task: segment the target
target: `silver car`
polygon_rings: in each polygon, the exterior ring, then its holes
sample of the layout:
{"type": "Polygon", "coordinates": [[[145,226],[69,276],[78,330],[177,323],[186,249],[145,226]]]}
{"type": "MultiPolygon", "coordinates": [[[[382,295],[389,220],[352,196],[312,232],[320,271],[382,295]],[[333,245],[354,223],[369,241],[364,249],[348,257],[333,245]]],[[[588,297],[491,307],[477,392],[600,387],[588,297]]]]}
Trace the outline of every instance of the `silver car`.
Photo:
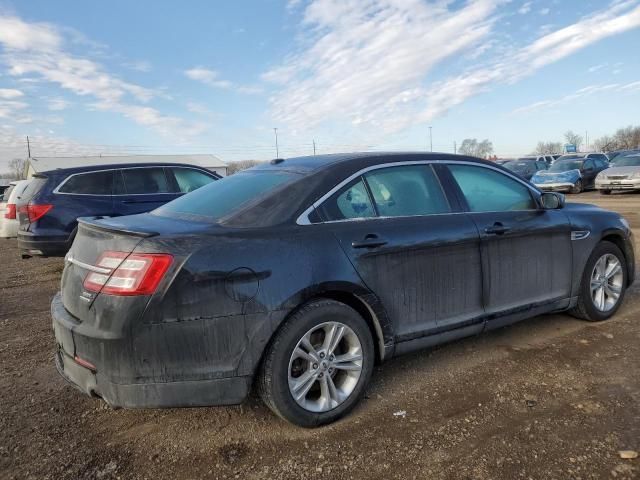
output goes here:
{"type": "Polygon", "coordinates": [[[614,166],[603,171],[596,176],[595,184],[596,188],[603,194],[607,195],[616,190],[640,190],[640,154],[617,157],[617,159],[614,166]]]}

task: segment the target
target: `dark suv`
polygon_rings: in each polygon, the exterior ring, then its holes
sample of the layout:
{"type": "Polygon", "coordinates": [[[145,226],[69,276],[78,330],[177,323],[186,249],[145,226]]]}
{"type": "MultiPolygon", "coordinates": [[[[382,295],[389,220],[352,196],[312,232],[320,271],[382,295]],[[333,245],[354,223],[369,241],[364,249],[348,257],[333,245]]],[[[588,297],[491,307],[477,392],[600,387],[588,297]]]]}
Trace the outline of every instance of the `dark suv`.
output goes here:
{"type": "Polygon", "coordinates": [[[18,217],[20,224],[18,235],[18,245],[24,259],[34,255],[45,256],[64,256],[69,249],[76,235],[78,217],[111,217],[136,214],[150,211],[182,195],[221,178],[218,174],[196,166],[181,164],[147,164],[134,164],[105,165],[52,170],[36,174],[23,194],[22,204],[18,206],[18,217]]]}

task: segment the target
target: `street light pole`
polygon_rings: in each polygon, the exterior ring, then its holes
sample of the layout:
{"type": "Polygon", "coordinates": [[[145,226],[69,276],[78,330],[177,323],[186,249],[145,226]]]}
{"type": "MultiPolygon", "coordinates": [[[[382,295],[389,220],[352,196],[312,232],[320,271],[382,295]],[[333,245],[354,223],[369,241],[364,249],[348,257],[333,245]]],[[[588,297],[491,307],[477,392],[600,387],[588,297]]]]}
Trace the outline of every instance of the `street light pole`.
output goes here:
{"type": "Polygon", "coordinates": [[[279,158],[278,138],[277,131],[278,130],[277,128],[273,128],[275,136],[276,157],[277,158],[279,158]]]}
{"type": "Polygon", "coordinates": [[[433,152],[432,132],[432,126],[429,126],[430,144],[430,151],[433,152]]]}

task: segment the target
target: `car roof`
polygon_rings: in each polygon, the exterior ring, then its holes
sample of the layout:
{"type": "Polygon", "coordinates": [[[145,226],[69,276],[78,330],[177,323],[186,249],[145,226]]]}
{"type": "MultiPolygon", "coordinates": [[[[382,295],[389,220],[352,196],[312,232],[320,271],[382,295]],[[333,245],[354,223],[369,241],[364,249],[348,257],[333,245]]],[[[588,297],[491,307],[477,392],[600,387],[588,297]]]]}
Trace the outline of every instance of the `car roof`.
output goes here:
{"type": "MultiPolygon", "coordinates": [[[[203,167],[189,164],[179,163],[168,163],[164,162],[152,163],[146,163],[110,164],[94,165],[79,167],[62,168],[40,172],[38,172],[38,175],[55,175],[97,171],[113,169],[120,169],[142,167],[146,168],[161,167],[182,167],[193,168],[201,170],[207,170],[203,167]]],[[[210,173],[215,174],[215,172],[211,172],[210,173]]]]}
{"type": "Polygon", "coordinates": [[[309,173],[341,166],[346,168],[363,165],[374,165],[384,163],[392,163],[410,161],[445,160],[450,161],[460,161],[494,165],[496,163],[475,157],[447,153],[415,152],[355,152],[353,153],[345,153],[305,156],[282,159],[275,159],[252,168],[251,170],[288,170],[303,173],[309,173]]]}

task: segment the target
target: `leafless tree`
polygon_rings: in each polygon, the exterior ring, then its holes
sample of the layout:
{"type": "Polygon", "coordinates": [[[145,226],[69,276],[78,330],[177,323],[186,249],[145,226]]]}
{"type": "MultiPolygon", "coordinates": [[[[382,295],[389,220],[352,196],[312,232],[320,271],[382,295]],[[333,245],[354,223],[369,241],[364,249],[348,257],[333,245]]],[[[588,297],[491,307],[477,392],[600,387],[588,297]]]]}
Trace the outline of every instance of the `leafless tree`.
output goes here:
{"type": "Polygon", "coordinates": [[[17,180],[21,180],[26,178],[26,160],[19,158],[15,158],[9,161],[8,165],[10,172],[11,177],[17,180]]]}
{"type": "Polygon", "coordinates": [[[617,138],[606,135],[596,139],[592,142],[593,150],[601,152],[608,152],[613,151],[618,149],[618,143],[617,138]]]}
{"type": "Polygon", "coordinates": [[[242,160],[236,161],[229,162],[227,169],[227,175],[231,175],[238,172],[258,165],[263,162],[256,160],[242,160]]]}
{"type": "Polygon", "coordinates": [[[568,144],[572,144],[576,146],[576,150],[579,150],[583,142],[583,137],[580,135],[576,133],[571,130],[568,130],[564,135],[565,139],[568,144]]]}
{"type": "Polygon", "coordinates": [[[543,141],[537,143],[534,153],[538,155],[559,154],[563,154],[563,146],[561,142],[541,142],[543,141]]]}
{"type": "Polygon", "coordinates": [[[475,138],[473,139],[464,139],[458,151],[461,154],[473,156],[481,158],[485,158],[492,154],[494,149],[493,148],[492,142],[487,139],[480,142],[475,138]]]}
{"type": "Polygon", "coordinates": [[[619,149],[631,149],[640,148],[640,127],[636,126],[629,126],[627,127],[618,129],[615,134],[614,137],[616,141],[616,147],[619,149]]]}

